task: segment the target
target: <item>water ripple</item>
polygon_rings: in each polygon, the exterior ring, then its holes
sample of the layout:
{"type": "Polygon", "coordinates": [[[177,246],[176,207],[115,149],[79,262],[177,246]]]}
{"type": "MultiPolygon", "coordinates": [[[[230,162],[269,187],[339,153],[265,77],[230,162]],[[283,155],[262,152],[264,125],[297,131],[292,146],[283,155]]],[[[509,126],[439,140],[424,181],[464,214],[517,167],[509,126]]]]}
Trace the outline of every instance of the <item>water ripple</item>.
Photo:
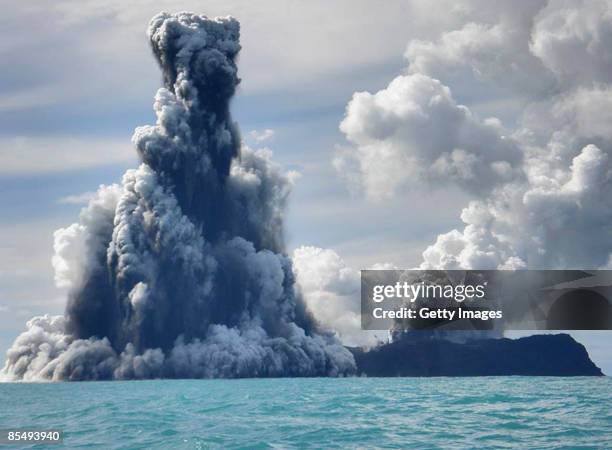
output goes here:
{"type": "Polygon", "coordinates": [[[610,405],[612,378],[575,378],[485,377],[478,378],[388,378],[229,380],[196,380],[35,384],[0,384],[0,396],[3,406],[0,416],[0,428],[17,427],[59,428],[65,430],[65,447],[206,449],[213,448],[415,448],[422,449],[451,448],[612,448],[612,415],[610,405]]]}

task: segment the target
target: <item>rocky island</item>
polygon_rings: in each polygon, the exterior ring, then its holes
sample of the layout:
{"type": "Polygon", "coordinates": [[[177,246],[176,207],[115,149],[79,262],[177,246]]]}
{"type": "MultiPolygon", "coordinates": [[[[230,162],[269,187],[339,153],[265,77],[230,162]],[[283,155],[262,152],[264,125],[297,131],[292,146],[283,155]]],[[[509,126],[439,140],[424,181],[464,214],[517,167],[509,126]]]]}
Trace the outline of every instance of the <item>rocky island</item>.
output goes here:
{"type": "Polygon", "coordinates": [[[448,376],[508,376],[512,375],[535,376],[603,376],[602,371],[591,360],[584,346],[576,341],[569,334],[537,335],[516,339],[498,338],[469,340],[462,343],[438,338],[418,337],[407,337],[367,350],[355,348],[350,349],[355,358],[359,375],[378,377],[412,376],[417,377],[448,376]]]}

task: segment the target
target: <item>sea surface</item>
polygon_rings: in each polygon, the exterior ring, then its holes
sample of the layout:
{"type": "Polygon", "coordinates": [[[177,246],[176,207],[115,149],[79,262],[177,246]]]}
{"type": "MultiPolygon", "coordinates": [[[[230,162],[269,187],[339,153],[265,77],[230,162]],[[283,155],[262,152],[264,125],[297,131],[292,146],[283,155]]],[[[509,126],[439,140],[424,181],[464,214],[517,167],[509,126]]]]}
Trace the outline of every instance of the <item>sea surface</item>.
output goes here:
{"type": "Polygon", "coordinates": [[[401,378],[178,380],[28,384],[0,384],[0,429],[15,427],[61,428],[65,433],[64,444],[44,448],[154,448],[165,449],[196,448],[413,448],[418,449],[451,448],[612,448],[612,377],[551,378],[547,377],[484,377],[480,378],[401,378]]]}

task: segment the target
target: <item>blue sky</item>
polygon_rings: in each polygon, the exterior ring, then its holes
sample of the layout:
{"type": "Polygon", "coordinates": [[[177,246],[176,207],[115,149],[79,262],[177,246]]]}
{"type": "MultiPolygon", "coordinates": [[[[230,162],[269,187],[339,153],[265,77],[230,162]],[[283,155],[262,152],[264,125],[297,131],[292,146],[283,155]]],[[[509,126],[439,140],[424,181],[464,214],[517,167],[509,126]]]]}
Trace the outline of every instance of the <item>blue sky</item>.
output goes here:
{"type": "MultiPolygon", "coordinates": [[[[153,122],[152,99],[161,77],[149,50],[145,30],[149,18],[161,10],[191,10],[213,16],[230,14],[241,20],[243,49],[239,60],[243,84],[233,103],[233,113],[249,146],[270,146],[279,164],[302,175],[292,194],[286,221],[289,252],[302,244],[334,249],[354,269],[385,261],[405,268],[420,264],[422,251],[441,233],[462,225],[458,215],[470,197],[455,189],[405,193],[402,198],[375,203],[350,190],[331,164],[337,148],[349,145],[338,127],[354,91],[379,91],[406,68],[403,52],[411,39],[430,39],[453,26],[453,18],[439,12],[446,6],[427,7],[426,2],[333,2],[271,2],[261,3],[232,1],[190,2],[109,2],[103,7],[96,2],[61,1],[5,6],[0,22],[3,69],[0,73],[0,203],[3,207],[0,219],[0,354],[4,352],[32,315],[62,312],[66,293],[54,286],[51,262],[54,229],[76,222],[84,194],[96,190],[99,185],[117,182],[125,170],[138,164],[130,140],[135,127],[153,122]],[[258,143],[249,132],[273,129],[273,137],[258,143]]],[[[454,97],[485,118],[495,109],[506,126],[512,126],[524,100],[495,89],[485,89],[459,77],[453,86],[454,97]]],[[[612,350],[609,333],[576,333],[599,365],[612,374],[612,350]]]]}

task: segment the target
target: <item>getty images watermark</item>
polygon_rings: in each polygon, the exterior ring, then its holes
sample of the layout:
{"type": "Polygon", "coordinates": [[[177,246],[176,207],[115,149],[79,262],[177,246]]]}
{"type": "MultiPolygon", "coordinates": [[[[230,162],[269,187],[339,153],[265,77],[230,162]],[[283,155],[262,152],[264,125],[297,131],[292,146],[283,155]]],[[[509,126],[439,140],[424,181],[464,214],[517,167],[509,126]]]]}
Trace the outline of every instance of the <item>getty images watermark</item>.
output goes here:
{"type": "Polygon", "coordinates": [[[361,275],[361,292],[362,328],[370,330],[386,330],[400,328],[414,330],[428,330],[435,329],[458,330],[612,330],[612,270],[586,271],[533,270],[513,271],[496,270],[478,271],[440,270],[362,270],[361,275]]]}

